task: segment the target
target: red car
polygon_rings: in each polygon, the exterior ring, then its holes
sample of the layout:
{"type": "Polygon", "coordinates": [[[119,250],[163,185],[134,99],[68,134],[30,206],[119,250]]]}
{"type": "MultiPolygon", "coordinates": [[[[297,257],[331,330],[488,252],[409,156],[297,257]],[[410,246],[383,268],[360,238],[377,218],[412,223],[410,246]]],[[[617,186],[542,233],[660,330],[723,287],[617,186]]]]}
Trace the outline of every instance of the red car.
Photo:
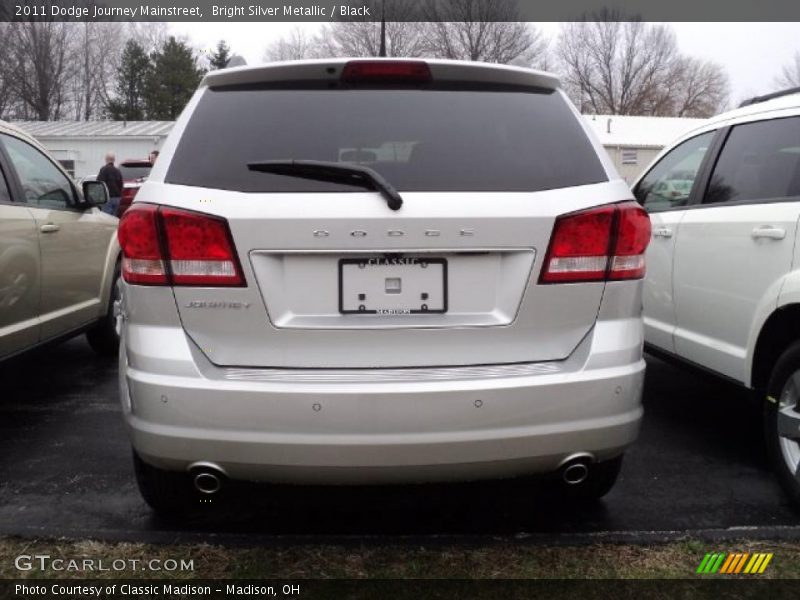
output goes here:
{"type": "Polygon", "coordinates": [[[119,168],[122,174],[123,182],[123,188],[117,215],[120,218],[130,206],[140,187],[148,177],[153,167],[153,162],[148,159],[128,159],[119,164],[119,168]]]}

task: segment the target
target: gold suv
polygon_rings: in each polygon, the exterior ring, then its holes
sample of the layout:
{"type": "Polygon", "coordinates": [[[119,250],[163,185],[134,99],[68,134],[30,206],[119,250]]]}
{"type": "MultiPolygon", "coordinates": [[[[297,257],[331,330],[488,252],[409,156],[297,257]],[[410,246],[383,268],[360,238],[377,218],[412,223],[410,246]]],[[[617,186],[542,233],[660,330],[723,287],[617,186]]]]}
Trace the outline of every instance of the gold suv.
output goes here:
{"type": "Polygon", "coordinates": [[[0,360],[47,342],[85,332],[92,347],[102,354],[115,354],[118,346],[119,316],[119,248],[116,237],[118,219],[97,209],[108,200],[105,184],[93,181],[84,183],[82,191],[64,170],[36,141],[14,126],[0,121],[0,360]]]}

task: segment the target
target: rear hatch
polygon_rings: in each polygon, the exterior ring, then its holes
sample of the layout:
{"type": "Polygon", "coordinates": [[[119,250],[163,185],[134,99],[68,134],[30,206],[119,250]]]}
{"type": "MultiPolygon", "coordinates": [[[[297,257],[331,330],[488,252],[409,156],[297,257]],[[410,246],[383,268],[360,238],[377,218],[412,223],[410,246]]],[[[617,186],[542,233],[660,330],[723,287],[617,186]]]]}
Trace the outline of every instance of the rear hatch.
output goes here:
{"type": "Polygon", "coordinates": [[[241,287],[174,286],[175,299],[185,331],[214,364],[228,366],[311,368],[356,368],[467,365],[565,359],[595,323],[605,283],[597,281],[545,284],[538,281],[556,219],[561,215],[631,198],[624,181],[611,181],[577,115],[550,76],[523,70],[471,64],[395,62],[366,62],[367,68],[349,70],[342,61],[260,68],[208,77],[163,149],[162,159],[170,162],[161,182],[156,174],[143,188],[136,200],[219,216],[227,221],[243,279],[241,287]],[[265,172],[247,167],[257,162],[307,160],[368,167],[401,193],[403,205],[395,211],[372,182],[265,172]]]}

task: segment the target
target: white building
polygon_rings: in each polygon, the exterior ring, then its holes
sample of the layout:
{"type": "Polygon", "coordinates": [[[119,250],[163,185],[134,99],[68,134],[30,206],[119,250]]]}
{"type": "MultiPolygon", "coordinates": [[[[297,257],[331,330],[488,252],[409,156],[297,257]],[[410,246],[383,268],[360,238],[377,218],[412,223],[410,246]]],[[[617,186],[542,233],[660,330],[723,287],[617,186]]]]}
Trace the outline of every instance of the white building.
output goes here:
{"type": "MultiPolygon", "coordinates": [[[[146,158],[151,150],[159,148],[175,123],[168,121],[143,121],[135,122],[113,121],[77,122],[46,122],[24,121],[15,123],[36,138],[76,177],[95,175],[103,164],[105,154],[109,151],[115,152],[119,162],[131,158],[146,158]]],[[[586,115],[585,118],[595,132],[623,178],[631,183],[664,147],[685,132],[702,124],[704,119],[604,115],[586,115]]]]}
{"type": "Polygon", "coordinates": [[[614,163],[621,176],[630,183],[644,170],[664,147],[686,132],[703,124],[706,119],[653,117],[646,116],[596,115],[585,115],[584,117],[591,126],[614,163]]]}
{"type": "Polygon", "coordinates": [[[170,121],[89,121],[85,122],[63,121],[46,122],[34,121],[18,121],[13,123],[33,136],[72,174],[77,178],[96,175],[105,162],[106,152],[115,152],[118,163],[128,159],[146,159],[151,151],[160,147],[174,124],[170,121]]]}

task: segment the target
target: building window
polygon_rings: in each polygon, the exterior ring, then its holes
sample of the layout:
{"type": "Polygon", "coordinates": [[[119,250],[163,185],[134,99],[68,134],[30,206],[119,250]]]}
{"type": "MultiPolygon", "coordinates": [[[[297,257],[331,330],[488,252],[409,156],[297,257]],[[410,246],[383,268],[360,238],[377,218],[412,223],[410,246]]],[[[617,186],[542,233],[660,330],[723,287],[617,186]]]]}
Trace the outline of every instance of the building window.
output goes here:
{"type": "Polygon", "coordinates": [[[638,165],[638,158],[637,149],[627,148],[622,150],[621,155],[621,165],[638,165]]]}
{"type": "Polygon", "coordinates": [[[75,160],[59,160],[60,165],[68,172],[70,176],[75,177],[75,160]]]}

